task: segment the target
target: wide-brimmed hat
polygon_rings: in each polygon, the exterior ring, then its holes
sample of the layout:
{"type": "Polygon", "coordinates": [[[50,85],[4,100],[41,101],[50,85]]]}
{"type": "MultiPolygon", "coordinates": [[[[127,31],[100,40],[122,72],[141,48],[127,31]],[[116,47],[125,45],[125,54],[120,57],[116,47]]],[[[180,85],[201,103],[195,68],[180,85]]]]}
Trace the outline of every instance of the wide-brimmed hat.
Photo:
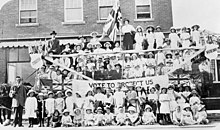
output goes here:
{"type": "Polygon", "coordinates": [[[173,84],[169,84],[168,86],[168,90],[170,88],[174,89],[174,85],[173,84]]]}
{"type": "Polygon", "coordinates": [[[149,88],[149,90],[154,89],[156,90],[155,86],[151,85],[149,88]]]}
{"type": "Polygon", "coordinates": [[[94,45],[97,46],[102,46],[102,44],[98,42],[94,45]]]}
{"type": "Polygon", "coordinates": [[[192,96],[194,94],[198,95],[198,92],[195,90],[194,89],[191,93],[192,96]]]}
{"type": "Polygon", "coordinates": [[[155,55],[151,52],[149,52],[148,51],[147,56],[152,55],[153,56],[155,55]]]}
{"type": "Polygon", "coordinates": [[[68,113],[70,113],[66,108],[63,112],[63,114],[68,113]]]}
{"type": "Polygon", "coordinates": [[[56,95],[61,94],[62,95],[63,94],[62,91],[57,91],[56,95]]]}
{"type": "Polygon", "coordinates": [[[54,94],[51,90],[50,92],[49,90],[48,95],[53,94],[54,94]]]}
{"type": "Polygon", "coordinates": [[[38,98],[40,96],[44,96],[44,94],[42,93],[38,93],[38,98]]]}
{"type": "Polygon", "coordinates": [[[66,94],[71,93],[72,95],[73,92],[69,89],[65,91],[65,96],[69,96],[66,94]]]}
{"type": "Polygon", "coordinates": [[[161,26],[156,26],[155,30],[156,29],[157,30],[158,29],[162,29],[161,26]]]}
{"type": "Polygon", "coordinates": [[[146,105],[145,108],[145,110],[148,109],[152,110],[152,107],[150,105],[146,105]]]}
{"type": "Polygon", "coordinates": [[[33,94],[37,93],[35,91],[31,89],[31,90],[28,91],[27,95],[31,94],[29,93],[35,93],[33,94]]]}
{"type": "Polygon", "coordinates": [[[130,54],[125,54],[125,57],[130,57],[130,54]]]}
{"type": "Polygon", "coordinates": [[[99,32],[95,32],[95,31],[91,33],[90,36],[96,35],[97,37],[98,33],[99,32]]]}
{"type": "Polygon", "coordinates": [[[103,108],[99,107],[98,106],[97,111],[102,111],[102,109],[103,108]]]}
{"type": "Polygon", "coordinates": [[[165,56],[166,56],[167,59],[168,55],[170,55],[172,57],[173,56],[171,52],[169,51],[168,51],[165,56]]]}
{"type": "Polygon", "coordinates": [[[134,53],[130,56],[135,57],[137,57],[137,55],[138,54],[134,53]]]}
{"type": "Polygon", "coordinates": [[[172,30],[176,31],[176,30],[173,26],[172,28],[171,26],[170,31],[172,30]]]}
{"type": "Polygon", "coordinates": [[[136,112],[136,108],[132,106],[131,105],[128,109],[128,111],[132,111],[136,112]]]}
{"type": "Polygon", "coordinates": [[[115,67],[119,66],[121,68],[122,67],[121,64],[115,64],[115,67]]]}
{"type": "Polygon", "coordinates": [[[56,35],[58,34],[54,31],[53,31],[49,34],[52,35],[56,35]]]}
{"type": "Polygon", "coordinates": [[[142,31],[143,33],[144,30],[142,26],[139,25],[136,27],[136,31],[140,28],[142,31]]]}
{"type": "Polygon", "coordinates": [[[196,24],[191,27],[191,28],[198,27],[196,28],[200,28],[200,26],[196,24]]]}
{"type": "Polygon", "coordinates": [[[105,48],[108,44],[110,47],[112,46],[110,42],[105,42],[104,45],[105,48]]]}
{"type": "Polygon", "coordinates": [[[152,28],[152,30],[156,30],[155,29],[153,25],[148,25],[146,28],[147,31],[149,28],[152,28]]]}
{"type": "Polygon", "coordinates": [[[183,109],[190,108],[190,104],[189,103],[185,103],[185,106],[184,104],[183,109]]]}
{"type": "Polygon", "coordinates": [[[93,110],[93,108],[91,107],[86,107],[85,110],[93,110]]]}

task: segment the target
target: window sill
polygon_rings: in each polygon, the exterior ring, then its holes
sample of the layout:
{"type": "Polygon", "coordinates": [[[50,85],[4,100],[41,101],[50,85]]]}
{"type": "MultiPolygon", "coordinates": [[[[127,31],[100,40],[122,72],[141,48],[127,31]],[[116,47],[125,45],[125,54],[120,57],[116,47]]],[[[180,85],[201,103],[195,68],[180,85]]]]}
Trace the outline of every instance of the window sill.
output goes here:
{"type": "Polygon", "coordinates": [[[148,19],[134,19],[134,22],[150,22],[155,20],[152,18],[148,19]]]}
{"type": "Polygon", "coordinates": [[[99,24],[103,24],[106,23],[106,20],[97,20],[98,25],[99,24]]]}
{"type": "Polygon", "coordinates": [[[62,25],[80,25],[85,24],[85,21],[79,21],[75,22],[62,22],[62,25]]]}
{"type": "Polygon", "coordinates": [[[35,27],[39,26],[39,23],[27,23],[25,24],[17,24],[14,26],[19,27],[35,27]]]}

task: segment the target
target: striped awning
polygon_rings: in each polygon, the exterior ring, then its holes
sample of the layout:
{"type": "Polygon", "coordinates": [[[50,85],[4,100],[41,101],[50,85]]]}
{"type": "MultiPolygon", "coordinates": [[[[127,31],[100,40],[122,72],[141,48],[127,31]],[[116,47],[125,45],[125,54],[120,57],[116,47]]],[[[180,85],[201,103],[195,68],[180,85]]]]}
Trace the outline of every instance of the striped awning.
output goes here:
{"type": "MultiPolygon", "coordinates": [[[[0,48],[9,47],[9,48],[16,47],[22,47],[35,46],[43,44],[48,41],[14,41],[12,42],[1,42],[0,44],[0,48]]],[[[75,44],[79,43],[79,40],[75,39],[66,39],[64,40],[58,40],[60,41],[60,45],[64,45],[68,43],[73,44],[75,44]]]]}

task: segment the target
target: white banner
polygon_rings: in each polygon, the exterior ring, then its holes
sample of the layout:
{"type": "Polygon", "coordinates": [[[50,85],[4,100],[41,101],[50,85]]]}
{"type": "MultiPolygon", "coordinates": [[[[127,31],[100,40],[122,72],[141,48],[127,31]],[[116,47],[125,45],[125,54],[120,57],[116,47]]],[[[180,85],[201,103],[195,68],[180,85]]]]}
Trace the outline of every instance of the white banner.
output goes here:
{"type": "Polygon", "coordinates": [[[30,54],[30,59],[31,57],[30,65],[31,63],[32,68],[37,69],[41,67],[42,65],[43,67],[43,61],[41,57],[43,56],[40,54],[30,54]]]}
{"type": "Polygon", "coordinates": [[[118,86],[121,85],[122,88],[125,87],[133,85],[134,86],[141,86],[145,88],[149,87],[150,86],[155,86],[155,84],[159,84],[162,87],[167,87],[169,83],[169,80],[168,75],[163,75],[161,76],[148,77],[142,78],[132,79],[114,80],[96,81],[78,80],[73,80],[72,84],[72,88],[73,92],[78,92],[82,95],[80,96],[85,96],[88,90],[92,90],[92,89],[97,87],[108,88],[114,89],[118,86]]]}
{"type": "Polygon", "coordinates": [[[217,51],[218,47],[218,45],[211,44],[207,44],[206,46],[205,55],[208,59],[216,59],[218,55],[217,51]]]}

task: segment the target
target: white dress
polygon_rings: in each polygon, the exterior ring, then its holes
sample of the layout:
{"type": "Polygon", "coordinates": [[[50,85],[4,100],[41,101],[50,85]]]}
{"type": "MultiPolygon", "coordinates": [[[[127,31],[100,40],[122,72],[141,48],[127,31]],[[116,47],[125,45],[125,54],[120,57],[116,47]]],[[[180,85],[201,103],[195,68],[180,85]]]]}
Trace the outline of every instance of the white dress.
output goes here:
{"type": "Polygon", "coordinates": [[[190,45],[191,44],[189,39],[190,37],[189,33],[182,33],[180,36],[180,37],[182,40],[182,47],[185,48],[189,47],[190,45]]]}
{"type": "Polygon", "coordinates": [[[149,43],[148,49],[154,49],[155,36],[154,33],[148,33],[146,34],[146,38],[148,42],[148,45],[149,43]]]}
{"type": "Polygon", "coordinates": [[[65,101],[66,105],[66,109],[69,111],[71,116],[75,115],[74,114],[74,109],[73,111],[74,105],[74,100],[73,96],[69,96],[71,97],[67,97],[65,101]]]}
{"type": "Polygon", "coordinates": [[[135,49],[136,51],[143,50],[142,44],[144,39],[144,36],[142,34],[138,33],[136,33],[135,36],[135,38],[134,38],[136,42],[135,47],[135,49]]]}
{"type": "Polygon", "coordinates": [[[55,109],[55,99],[53,98],[50,98],[46,99],[45,105],[46,109],[48,112],[48,116],[52,116],[50,115],[53,114],[55,109]]]}
{"type": "Polygon", "coordinates": [[[160,113],[162,114],[166,114],[170,113],[170,109],[169,104],[170,100],[168,94],[160,94],[159,96],[159,100],[161,104],[160,109],[160,113]]]}
{"type": "Polygon", "coordinates": [[[157,47],[162,46],[163,46],[164,39],[165,37],[163,33],[161,32],[155,32],[155,36],[157,47]]]}
{"type": "Polygon", "coordinates": [[[200,42],[200,32],[198,31],[192,31],[191,35],[192,37],[193,42],[195,42],[197,47],[201,47],[202,45],[200,42]]]}
{"type": "Polygon", "coordinates": [[[143,117],[142,115],[142,120],[145,124],[154,123],[156,120],[156,118],[154,114],[152,113],[154,112],[144,112],[143,117]]]}
{"type": "Polygon", "coordinates": [[[170,41],[171,40],[170,46],[171,44],[171,48],[175,49],[178,48],[178,42],[180,42],[180,40],[179,36],[175,33],[170,33],[169,36],[170,41]]]}
{"type": "Polygon", "coordinates": [[[59,98],[55,99],[55,109],[56,109],[61,113],[65,106],[65,102],[63,98],[59,98]]]}
{"type": "Polygon", "coordinates": [[[29,118],[36,118],[36,115],[35,110],[37,110],[37,99],[34,97],[29,97],[26,99],[25,106],[25,115],[29,118]]]}

